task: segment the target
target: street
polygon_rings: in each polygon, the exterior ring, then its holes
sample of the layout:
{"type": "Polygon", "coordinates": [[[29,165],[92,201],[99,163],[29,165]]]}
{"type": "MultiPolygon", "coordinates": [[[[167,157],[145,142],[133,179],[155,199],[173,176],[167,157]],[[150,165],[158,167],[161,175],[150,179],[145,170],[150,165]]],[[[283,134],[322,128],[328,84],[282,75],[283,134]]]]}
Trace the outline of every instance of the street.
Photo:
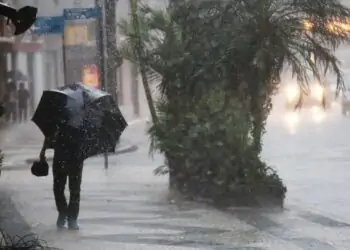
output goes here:
{"type": "Polygon", "coordinates": [[[350,224],[349,214],[350,196],[349,181],[350,175],[349,164],[350,156],[349,152],[350,132],[349,134],[350,122],[350,117],[342,117],[339,105],[334,105],[331,111],[325,112],[321,110],[302,110],[301,112],[287,113],[278,110],[272,114],[268,126],[268,132],[266,136],[264,147],[264,158],[273,166],[275,166],[279,173],[285,181],[288,187],[287,204],[301,206],[309,207],[315,211],[319,211],[341,219],[350,224]]]}
{"type": "MultiPolygon", "coordinates": [[[[349,171],[347,167],[350,134],[346,130],[350,124],[350,118],[342,117],[337,105],[328,114],[320,110],[304,110],[297,114],[287,113],[277,107],[271,114],[265,139],[263,156],[279,173],[288,187],[287,197],[284,211],[277,211],[237,208],[224,212],[203,205],[184,201],[175,195],[167,193],[167,176],[158,177],[153,175],[153,169],[163,163],[163,158],[157,154],[153,159],[148,156],[148,139],[144,132],[147,125],[143,122],[135,123],[128,128],[123,136],[128,143],[137,144],[137,151],[110,157],[110,169],[103,170],[103,157],[98,157],[87,160],[85,164],[82,193],[82,206],[80,218],[81,229],[79,233],[57,232],[54,225],[56,216],[52,191],[52,177],[44,178],[37,178],[31,175],[24,158],[35,157],[41,142],[40,132],[31,124],[25,124],[17,128],[15,141],[8,140],[4,153],[11,153],[11,143],[22,148],[22,167],[12,165],[13,171],[4,171],[1,177],[1,189],[11,191],[11,197],[19,212],[35,233],[50,244],[66,250],[81,248],[90,249],[203,249],[275,250],[282,249],[301,250],[323,250],[348,249],[350,244],[350,222],[348,208],[350,204],[349,171]],[[324,119],[312,119],[314,112],[324,119]],[[298,127],[294,124],[299,119],[298,127]],[[31,149],[35,143],[35,150],[31,149]]],[[[20,161],[17,154],[16,165],[20,161]]]]}

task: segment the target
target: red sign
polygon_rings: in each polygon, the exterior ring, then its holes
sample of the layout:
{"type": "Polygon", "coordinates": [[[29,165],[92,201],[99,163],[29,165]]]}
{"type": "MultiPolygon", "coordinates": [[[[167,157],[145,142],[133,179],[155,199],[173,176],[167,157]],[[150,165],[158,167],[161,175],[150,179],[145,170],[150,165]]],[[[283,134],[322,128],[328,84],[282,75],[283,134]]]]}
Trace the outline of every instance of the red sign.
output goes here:
{"type": "Polygon", "coordinates": [[[97,67],[95,64],[91,64],[89,65],[85,65],[82,74],[82,82],[87,85],[94,88],[98,88],[100,87],[99,80],[99,72],[97,67]]]}

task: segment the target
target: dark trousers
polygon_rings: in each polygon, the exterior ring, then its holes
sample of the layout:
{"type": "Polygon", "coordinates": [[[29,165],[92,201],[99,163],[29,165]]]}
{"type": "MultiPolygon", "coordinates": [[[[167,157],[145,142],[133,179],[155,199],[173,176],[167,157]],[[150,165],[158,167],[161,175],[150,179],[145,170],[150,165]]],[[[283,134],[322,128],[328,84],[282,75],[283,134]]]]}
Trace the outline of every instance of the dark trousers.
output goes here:
{"type": "Polygon", "coordinates": [[[27,110],[28,111],[27,107],[22,107],[20,105],[18,110],[19,112],[19,122],[23,122],[27,121],[27,112],[28,114],[27,110]]]}
{"type": "Polygon", "coordinates": [[[67,215],[69,219],[77,219],[79,214],[80,200],[80,195],[82,176],[83,162],[75,161],[68,160],[61,157],[55,153],[53,161],[53,179],[54,183],[53,185],[53,189],[57,211],[61,214],[67,215]],[[67,180],[69,180],[69,187],[70,195],[69,204],[68,204],[64,193],[67,180]]]}

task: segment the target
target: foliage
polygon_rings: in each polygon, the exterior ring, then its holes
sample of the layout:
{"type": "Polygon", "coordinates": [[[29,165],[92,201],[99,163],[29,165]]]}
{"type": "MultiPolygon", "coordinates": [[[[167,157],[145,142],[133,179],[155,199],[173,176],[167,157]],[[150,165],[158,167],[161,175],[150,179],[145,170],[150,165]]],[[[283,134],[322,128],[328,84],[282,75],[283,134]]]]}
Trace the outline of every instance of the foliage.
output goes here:
{"type": "Polygon", "coordinates": [[[346,30],[334,25],[334,20],[345,22],[350,16],[350,10],[341,5],[338,0],[300,0],[196,1],[178,0],[173,2],[166,11],[153,9],[141,4],[132,22],[123,21],[120,25],[121,30],[128,39],[120,48],[125,58],[136,63],[144,68],[145,73],[143,78],[157,80],[161,97],[157,107],[159,119],[150,131],[154,147],[165,154],[168,162],[170,174],[180,183],[186,186],[195,178],[197,183],[214,185],[221,193],[225,193],[240,182],[248,192],[262,185],[266,187],[272,181],[279,196],[284,197],[285,188],[276,173],[272,172],[259,158],[266,121],[272,107],[271,99],[281,83],[280,76],[285,69],[289,68],[297,79],[303,89],[307,89],[309,81],[309,71],[319,80],[325,71],[336,73],[338,89],[342,88],[343,80],[334,51],[341,43],[349,42],[349,35],[346,30]],[[315,61],[304,55],[313,53],[315,61]],[[135,36],[141,42],[136,47],[135,36]],[[134,24],[138,21],[137,30],[134,24]]]}
{"type": "Polygon", "coordinates": [[[246,114],[244,105],[234,98],[226,100],[225,93],[220,89],[209,90],[193,107],[184,107],[193,103],[180,105],[185,111],[178,121],[177,116],[178,110],[170,108],[166,102],[159,102],[157,106],[158,110],[158,121],[149,131],[152,138],[152,147],[159,150],[163,153],[167,153],[169,159],[173,159],[174,166],[172,170],[177,182],[177,188],[181,191],[195,197],[210,198],[214,197],[216,203],[226,201],[230,196],[231,202],[252,204],[256,203],[255,196],[259,193],[263,195],[271,194],[267,187],[272,185],[272,189],[276,192],[275,197],[282,201],[286,190],[283,184],[274,171],[268,167],[257,158],[252,146],[252,139],[249,132],[250,122],[246,114]]]}
{"type": "Polygon", "coordinates": [[[52,247],[48,247],[45,241],[39,240],[36,236],[32,234],[26,235],[22,237],[11,237],[4,232],[5,231],[0,231],[0,250],[9,250],[14,249],[19,250],[17,249],[30,250],[60,250],[60,249],[52,247]]]}
{"type": "MultiPolygon", "coordinates": [[[[129,0],[129,2],[131,13],[131,28],[133,32],[131,35],[130,43],[132,50],[132,55],[137,59],[133,66],[133,71],[137,72],[139,67],[141,75],[147,101],[150,111],[153,122],[156,122],[157,118],[156,111],[155,109],[147,75],[147,68],[145,63],[142,63],[145,59],[143,47],[143,43],[141,35],[141,31],[144,29],[141,29],[139,20],[137,11],[138,7],[138,0],[129,0]]],[[[134,78],[138,76],[133,75],[134,78]]]]}

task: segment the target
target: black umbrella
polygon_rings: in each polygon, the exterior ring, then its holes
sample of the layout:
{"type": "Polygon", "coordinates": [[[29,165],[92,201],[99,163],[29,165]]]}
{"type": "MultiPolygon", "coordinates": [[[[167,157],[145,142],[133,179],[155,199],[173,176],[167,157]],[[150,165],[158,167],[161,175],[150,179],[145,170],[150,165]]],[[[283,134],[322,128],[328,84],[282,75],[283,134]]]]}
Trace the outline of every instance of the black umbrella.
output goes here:
{"type": "Polygon", "coordinates": [[[73,129],[76,133],[70,136],[80,147],[81,156],[85,159],[92,156],[108,152],[115,152],[115,148],[121,134],[127,126],[127,124],[117,105],[110,94],[87,86],[80,83],[74,83],[63,87],[57,90],[49,91],[45,91],[34,116],[33,120],[43,132],[45,136],[52,134],[55,128],[60,127],[62,133],[66,128],[73,129]],[[50,119],[45,122],[41,121],[45,112],[51,112],[50,119]],[[51,95],[57,101],[44,101],[45,93],[47,98],[51,95]],[[49,102],[49,106],[44,106],[45,102],[49,102]]]}
{"type": "Polygon", "coordinates": [[[113,102],[112,96],[106,95],[89,104],[85,109],[85,114],[83,120],[83,125],[81,126],[83,134],[82,139],[85,143],[81,143],[82,147],[83,158],[87,158],[91,156],[108,152],[109,153],[114,153],[115,151],[116,145],[122,133],[127,126],[127,122],[125,120],[118,107],[113,102]]]}
{"type": "Polygon", "coordinates": [[[66,122],[69,126],[77,128],[81,134],[81,149],[83,159],[96,155],[108,152],[109,153],[115,152],[116,145],[122,133],[128,125],[117,105],[110,94],[94,88],[85,85],[80,83],[76,83],[66,87],[76,95],[76,99],[81,105],[77,108],[69,108],[70,115],[71,119],[66,122]]]}
{"type": "Polygon", "coordinates": [[[68,112],[66,109],[67,103],[74,101],[72,98],[65,93],[61,91],[56,89],[57,90],[48,90],[44,91],[33,117],[32,120],[39,128],[41,130],[45,137],[52,137],[56,132],[58,127],[70,118],[68,116],[68,112]]]}

